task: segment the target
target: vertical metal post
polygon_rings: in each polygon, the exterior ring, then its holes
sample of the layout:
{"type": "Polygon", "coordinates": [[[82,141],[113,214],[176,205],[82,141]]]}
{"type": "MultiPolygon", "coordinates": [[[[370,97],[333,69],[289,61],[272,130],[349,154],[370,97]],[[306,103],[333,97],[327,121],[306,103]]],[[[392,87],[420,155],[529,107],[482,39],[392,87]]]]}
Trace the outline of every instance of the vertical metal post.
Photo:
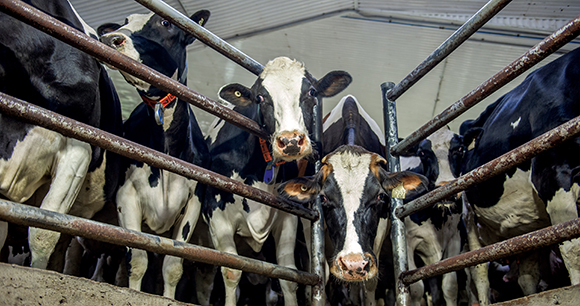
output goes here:
{"type": "MultiPolygon", "coordinates": [[[[312,245],[311,264],[312,270],[309,272],[319,275],[320,282],[316,285],[312,285],[311,298],[311,302],[312,306],[326,306],[324,287],[325,286],[324,255],[324,218],[320,199],[317,198],[312,208],[314,211],[318,211],[319,219],[315,221],[311,221],[311,241],[312,245]]],[[[322,154],[322,102],[320,99],[313,109],[313,141],[319,154],[322,154]]],[[[316,171],[319,171],[322,165],[320,160],[323,156],[320,156],[315,165],[316,171]]]]}
{"type": "MultiPolygon", "coordinates": [[[[405,228],[403,221],[397,218],[394,213],[397,208],[403,205],[402,199],[393,199],[391,201],[391,234],[393,253],[393,259],[395,278],[396,305],[401,306],[405,306],[410,305],[410,297],[409,288],[403,284],[399,277],[401,273],[408,270],[407,251],[405,228]]],[[[388,171],[393,172],[400,171],[400,162],[398,156],[394,156],[390,153],[390,149],[398,143],[398,131],[396,117],[396,108],[395,101],[392,101],[387,98],[387,92],[396,85],[391,82],[381,84],[383,103],[385,134],[387,145],[386,156],[388,164],[388,171]]]]}

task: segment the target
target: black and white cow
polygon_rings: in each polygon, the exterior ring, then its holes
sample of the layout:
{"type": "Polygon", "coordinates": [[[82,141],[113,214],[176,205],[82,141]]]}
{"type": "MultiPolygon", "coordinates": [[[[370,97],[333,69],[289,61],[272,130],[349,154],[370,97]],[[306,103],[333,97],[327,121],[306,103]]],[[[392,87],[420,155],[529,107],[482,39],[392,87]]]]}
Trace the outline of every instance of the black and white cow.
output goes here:
{"type": "Polygon", "coordinates": [[[366,305],[375,305],[374,291],[378,274],[378,254],[384,238],[387,226],[378,233],[380,219],[386,220],[390,213],[390,198],[394,192],[398,197],[412,197],[427,190],[428,182],[424,176],[409,172],[388,173],[384,168],[386,161],[380,154],[384,152],[380,140],[380,130],[378,126],[362,108],[353,96],[347,95],[331,112],[324,125],[324,150],[333,150],[322,159],[323,166],[315,176],[292,179],[280,185],[277,192],[282,196],[307,205],[319,197],[322,201],[322,206],[327,230],[326,234],[330,237],[332,254],[327,254],[331,274],[341,282],[348,282],[368,284],[364,291],[366,305]],[[359,145],[367,146],[376,152],[369,151],[359,145]]]}
{"type": "MultiPolygon", "coordinates": [[[[119,162],[118,156],[74,139],[65,137],[58,133],[0,114],[0,194],[12,201],[23,202],[49,210],[89,218],[102,208],[105,202],[113,200],[117,185],[119,162]]],[[[112,83],[102,65],[94,58],[48,35],[0,12],[0,91],[85,123],[119,135],[122,131],[120,104],[112,83]]],[[[61,233],[34,228],[29,228],[29,241],[32,267],[46,268],[61,233]]],[[[25,2],[96,38],[96,33],[83,22],[67,0],[35,1],[25,2]]],[[[5,237],[4,228],[0,232],[0,236],[5,237]]]]}
{"type": "MultiPolygon", "coordinates": [[[[551,225],[578,218],[577,204],[579,188],[578,171],[580,167],[580,138],[575,138],[563,144],[486,181],[466,190],[465,197],[475,215],[467,222],[470,248],[479,247],[482,243],[487,245],[551,225]],[[479,240],[472,233],[479,233],[479,240]]],[[[531,73],[521,84],[489,106],[477,119],[463,122],[460,131],[465,145],[468,149],[461,164],[461,172],[465,173],[573,118],[580,114],[580,49],[576,49],[531,73]]],[[[538,264],[533,255],[520,257],[518,281],[525,295],[536,292],[539,278],[538,264]]],[[[560,249],[573,285],[580,283],[580,247],[578,239],[561,243],[560,249]]],[[[478,289],[481,303],[488,304],[487,265],[480,265],[477,269],[479,276],[478,289]]]]}
{"type": "MultiPolygon", "coordinates": [[[[340,71],[331,71],[318,82],[307,72],[302,64],[286,57],[279,57],[268,62],[251,89],[239,84],[230,84],[220,88],[219,97],[235,106],[234,110],[260,123],[270,133],[270,139],[263,140],[230,124],[219,121],[213,126],[208,138],[212,160],[211,170],[266,191],[273,191],[275,183],[295,167],[294,163],[275,165],[280,161],[292,161],[310,157],[314,150],[310,138],[313,106],[324,97],[331,97],[343,90],[351,81],[350,74],[340,71]]],[[[208,186],[205,194],[203,216],[208,223],[215,248],[220,251],[237,254],[236,241],[247,244],[256,251],[260,250],[267,237],[272,233],[276,244],[276,258],[279,265],[295,268],[294,253],[298,218],[292,215],[273,208],[208,186]]],[[[226,296],[226,305],[236,305],[236,290],[242,271],[222,267],[222,273],[225,284],[226,296]]],[[[284,305],[297,305],[296,291],[298,284],[280,280],[284,298],[284,305]]]]}
{"type": "MultiPolygon", "coordinates": [[[[172,238],[181,241],[188,241],[198,220],[201,207],[201,192],[204,188],[198,188],[197,182],[167,171],[159,169],[137,161],[124,159],[123,173],[116,199],[120,225],[129,229],[141,231],[143,222],[154,232],[160,234],[168,231],[173,228],[172,238]]],[[[124,137],[130,140],[194,164],[207,168],[209,164],[208,149],[195,117],[188,104],[172,95],[123,72],[126,80],[136,87],[144,102],[136,107],[124,124],[124,137]]],[[[127,18],[127,23],[114,31],[101,36],[101,41],[128,56],[156,70],[185,84],[187,76],[186,47],[196,39],[157,14],[133,14],[127,18]]],[[[175,288],[179,281],[183,271],[181,258],[166,255],[163,264],[164,296],[175,297],[175,288]]],[[[132,248],[129,253],[129,287],[140,290],[142,278],[147,268],[147,251],[132,248]]],[[[210,16],[209,11],[201,10],[190,16],[194,22],[204,25],[210,16]]],[[[99,29],[99,32],[115,26],[108,24],[99,29]]]]}

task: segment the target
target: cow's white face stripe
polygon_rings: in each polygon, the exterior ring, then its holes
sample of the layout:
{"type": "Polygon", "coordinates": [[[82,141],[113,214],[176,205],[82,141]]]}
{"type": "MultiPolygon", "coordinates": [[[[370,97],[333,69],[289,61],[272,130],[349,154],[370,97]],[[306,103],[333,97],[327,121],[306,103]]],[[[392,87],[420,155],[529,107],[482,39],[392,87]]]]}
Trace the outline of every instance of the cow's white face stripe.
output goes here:
{"type": "Polygon", "coordinates": [[[355,155],[345,151],[342,155],[334,154],[327,161],[332,165],[334,176],[339,187],[342,198],[347,220],[346,236],[344,246],[338,255],[352,253],[363,253],[356,231],[354,223],[354,214],[359,209],[364,189],[366,178],[369,172],[369,166],[371,162],[371,154],[355,155]]]}
{"type": "Polygon", "coordinates": [[[263,71],[260,76],[263,79],[262,84],[271,96],[274,105],[275,131],[275,136],[281,132],[293,132],[295,131],[307,134],[301,108],[299,104],[302,85],[302,80],[305,74],[305,70],[302,64],[284,57],[280,57],[271,61],[265,66],[263,71]]]}
{"type": "Polygon", "coordinates": [[[426,138],[431,141],[431,148],[435,155],[437,159],[439,171],[438,177],[435,183],[436,185],[442,182],[447,182],[451,181],[455,179],[449,161],[449,156],[450,143],[454,133],[450,130],[446,128],[442,128],[426,138]]]}

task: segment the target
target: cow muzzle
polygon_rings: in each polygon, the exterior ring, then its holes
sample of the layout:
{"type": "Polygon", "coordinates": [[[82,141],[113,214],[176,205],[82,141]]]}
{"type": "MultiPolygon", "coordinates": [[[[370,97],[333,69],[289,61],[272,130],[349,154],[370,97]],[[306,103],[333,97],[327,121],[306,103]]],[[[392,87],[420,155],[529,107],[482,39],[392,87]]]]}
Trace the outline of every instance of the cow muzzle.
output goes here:
{"type": "Polygon", "coordinates": [[[298,159],[307,155],[312,152],[312,148],[311,143],[309,139],[304,133],[298,132],[287,132],[281,133],[275,138],[275,143],[273,146],[273,153],[275,157],[281,158],[285,160],[293,160],[298,159]]]}
{"type": "Polygon", "coordinates": [[[100,41],[105,44],[115,49],[121,49],[124,44],[126,43],[127,39],[127,38],[124,34],[118,33],[109,33],[111,34],[107,34],[100,37],[100,41]]]}
{"type": "Polygon", "coordinates": [[[357,282],[370,280],[377,275],[378,269],[375,259],[369,252],[362,254],[348,254],[337,257],[330,269],[330,272],[336,277],[341,280],[349,282],[357,282]]]}

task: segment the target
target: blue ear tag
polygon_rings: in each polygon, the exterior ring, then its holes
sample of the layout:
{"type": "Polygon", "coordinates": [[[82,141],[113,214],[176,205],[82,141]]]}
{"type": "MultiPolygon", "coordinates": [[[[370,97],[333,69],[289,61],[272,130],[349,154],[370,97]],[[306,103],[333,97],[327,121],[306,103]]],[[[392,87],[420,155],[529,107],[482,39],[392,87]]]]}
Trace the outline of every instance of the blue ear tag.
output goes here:
{"type": "Polygon", "coordinates": [[[156,123],[159,125],[163,125],[163,121],[164,109],[161,103],[160,102],[156,102],[154,110],[156,123]]]}
{"type": "Polygon", "coordinates": [[[271,160],[270,162],[268,162],[264,175],[264,179],[263,180],[266,184],[270,184],[273,181],[274,175],[275,166],[271,160]]]}

